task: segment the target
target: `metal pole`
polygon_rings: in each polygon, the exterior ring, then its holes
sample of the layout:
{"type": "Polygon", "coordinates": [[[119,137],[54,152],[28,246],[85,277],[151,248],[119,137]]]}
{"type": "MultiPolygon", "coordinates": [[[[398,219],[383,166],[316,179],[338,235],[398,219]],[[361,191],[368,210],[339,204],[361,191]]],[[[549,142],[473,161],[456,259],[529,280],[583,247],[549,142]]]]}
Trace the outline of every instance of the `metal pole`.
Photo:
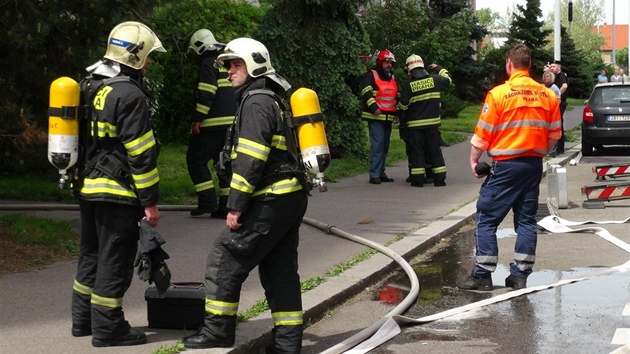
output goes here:
{"type": "Polygon", "coordinates": [[[615,23],[615,0],[613,0],[613,26],[612,30],[613,34],[612,42],[613,52],[612,56],[613,68],[614,68],[617,61],[615,52],[615,48],[617,45],[617,41],[615,38],[615,33],[617,29],[615,23]]]}
{"type": "Polygon", "coordinates": [[[561,60],[561,4],[561,0],[555,0],[554,21],[554,60],[561,60]]]}
{"type": "Polygon", "coordinates": [[[628,66],[630,69],[630,4],[628,4],[628,15],[629,13],[628,20],[628,42],[627,46],[628,50],[628,66]]]}

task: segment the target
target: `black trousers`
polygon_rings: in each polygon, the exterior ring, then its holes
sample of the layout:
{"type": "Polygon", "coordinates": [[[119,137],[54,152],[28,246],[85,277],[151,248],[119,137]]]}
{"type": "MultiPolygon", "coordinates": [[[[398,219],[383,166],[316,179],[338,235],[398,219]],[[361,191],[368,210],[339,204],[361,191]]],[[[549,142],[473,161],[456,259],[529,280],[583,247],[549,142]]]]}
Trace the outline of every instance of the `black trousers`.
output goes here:
{"type": "MultiPolygon", "coordinates": [[[[300,322],[292,325],[278,325],[275,321],[271,342],[268,348],[271,353],[299,353],[301,349],[303,326],[301,319],[302,306],[298,268],[298,260],[299,228],[307,207],[307,194],[300,190],[269,201],[252,200],[249,207],[239,220],[244,226],[236,232],[226,228],[212,246],[207,259],[205,282],[207,301],[215,301],[223,306],[228,303],[234,313],[240,298],[241,286],[253,268],[259,266],[259,275],[272,315],[286,313],[300,313],[300,322]],[[248,249],[243,253],[231,247],[233,240],[237,240],[248,249]]],[[[219,341],[233,340],[235,336],[236,322],[236,314],[218,314],[219,311],[209,310],[207,305],[203,332],[206,336],[219,341]]]]}
{"type": "Polygon", "coordinates": [[[407,148],[409,160],[409,166],[411,174],[411,182],[424,183],[425,176],[433,174],[434,182],[444,181],[446,177],[446,169],[441,147],[441,137],[438,127],[433,128],[419,129],[409,129],[407,133],[407,148]],[[427,163],[430,162],[430,171],[427,171],[427,163]]]}
{"type": "Polygon", "coordinates": [[[186,159],[188,171],[197,193],[198,199],[198,206],[204,209],[213,211],[219,209],[226,211],[225,207],[229,190],[229,180],[223,178],[219,178],[219,187],[221,191],[218,204],[212,176],[208,164],[211,160],[214,166],[219,163],[219,157],[225,143],[226,129],[211,130],[207,129],[201,129],[199,135],[191,134],[186,155],[186,159]]]}
{"type": "Polygon", "coordinates": [[[562,102],[560,103],[561,123],[561,130],[562,134],[560,139],[557,142],[556,146],[556,150],[560,153],[564,153],[565,149],[565,140],[564,119],[564,114],[567,106],[567,102],[562,102]]]}
{"type": "Polygon", "coordinates": [[[142,217],[142,208],[106,202],[93,202],[80,200],[81,236],[80,254],[72,296],[72,318],[73,324],[92,328],[93,338],[104,339],[114,338],[127,333],[130,327],[124,316],[122,309],[122,299],[131,284],[134,269],[133,265],[138,245],[139,233],[138,223],[142,217]]]}

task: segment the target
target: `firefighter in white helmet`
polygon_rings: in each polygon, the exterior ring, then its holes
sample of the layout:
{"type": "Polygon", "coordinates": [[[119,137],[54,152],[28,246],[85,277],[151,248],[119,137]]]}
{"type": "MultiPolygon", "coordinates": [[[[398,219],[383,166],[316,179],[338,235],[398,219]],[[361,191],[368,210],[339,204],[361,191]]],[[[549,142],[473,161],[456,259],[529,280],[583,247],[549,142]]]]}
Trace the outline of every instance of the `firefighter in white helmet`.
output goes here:
{"type": "Polygon", "coordinates": [[[194,51],[200,59],[198,69],[196,92],[196,106],[192,118],[192,132],[189,139],[188,149],[186,155],[187,168],[197,194],[198,202],[196,208],[190,212],[191,216],[197,216],[209,214],[213,217],[225,218],[227,214],[226,204],[229,191],[229,178],[223,174],[217,175],[220,193],[217,205],[217,200],[213,178],[208,166],[209,160],[216,166],[219,162],[219,157],[224,145],[227,129],[233,122],[237,107],[237,102],[234,95],[234,90],[228,79],[227,68],[214,68],[214,63],[225,44],[218,42],[211,31],[207,29],[200,29],[192,34],[189,45],[189,51],[194,51]]]}
{"type": "Polygon", "coordinates": [[[267,347],[267,353],[299,353],[301,349],[303,320],[297,253],[300,226],[307,207],[307,194],[299,180],[286,168],[291,164],[281,111],[273,94],[282,95],[290,88],[289,83],[275,72],[271,64],[269,52],[263,44],[250,38],[239,38],[229,42],[217,61],[218,66],[226,67],[240,104],[230,135],[231,177],[226,228],[211,248],[207,260],[205,280],[206,296],[206,317],[200,332],[183,339],[183,344],[189,348],[231,347],[234,343],[241,286],[250,272],[257,266],[274,322],[271,341],[267,347]],[[273,92],[261,95],[261,91],[273,92]]]}
{"type": "Polygon", "coordinates": [[[144,217],[154,227],[158,225],[160,215],[157,206],[159,194],[157,162],[158,144],[154,136],[142,80],[152,52],[166,52],[160,41],[149,27],[140,22],[122,22],[112,30],[108,38],[106,53],[102,59],[86,69],[91,75],[82,81],[83,92],[87,97],[91,113],[87,119],[91,124],[84,142],[81,167],[71,186],[79,199],[81,224],[81,247],[72,296],[72,336],[79,337],[92,335],[92,346],[99,347],[135,345],[146,343],[146,336],[143,332],[133,329],[126,320],[122,308],[123,297],[131,283],[139,236],[139,221],[144,217]]]}
{"type": "Polygon", "coordinates": [[[445,186],[446,168],[441,148],[441,139],[439,129],[441,122],[441,91],[445,90],[452,82],[447,70],[436,64],[430,64],[429,68],[433,70],[438,74],[431,74],[426,70],[423,59],[418,55],[410,55],[405,62],[409,73],[409,80],[401,86],[401,95],[398,108],[402,113],[402,117],[406,127],[406,141],[409,159],[409,165],[411,174],[410,178],[411,186],[418,187],[423,187],[426,179],[426,161],[431,161],[431,171],[433,175],[433,184],[437,187],[445,186]]]}

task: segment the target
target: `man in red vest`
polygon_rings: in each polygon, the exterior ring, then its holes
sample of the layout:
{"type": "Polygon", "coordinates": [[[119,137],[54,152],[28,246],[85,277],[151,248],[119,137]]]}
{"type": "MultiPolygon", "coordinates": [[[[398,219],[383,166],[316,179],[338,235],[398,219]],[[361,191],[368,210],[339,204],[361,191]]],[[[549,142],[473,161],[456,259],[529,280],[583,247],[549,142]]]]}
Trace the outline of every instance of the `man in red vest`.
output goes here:
{"type": "Polygon", "coordinates": [[[381,182],[393,182],[394,180],[385,174],[385,162],[389,148],[391,131],[393,122],[398,122],[397,114],[397,104],[399,95],[398,88],[392,70],[393,66],[396,62],[394,55],[389,50],[384,49],[377,55],[376,67],[367,71],[360,80],[360,98],[362,106],[362,119],[368,122],[370,142],[370,153],[369,184],[381,184],[381,182]]]}

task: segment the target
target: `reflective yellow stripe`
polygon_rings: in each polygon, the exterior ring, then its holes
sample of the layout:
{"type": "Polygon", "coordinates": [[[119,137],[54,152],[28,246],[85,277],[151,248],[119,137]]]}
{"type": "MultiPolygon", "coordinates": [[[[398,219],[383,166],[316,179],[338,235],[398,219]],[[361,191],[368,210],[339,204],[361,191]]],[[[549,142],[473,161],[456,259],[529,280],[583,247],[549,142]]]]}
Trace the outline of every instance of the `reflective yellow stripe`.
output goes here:
{"type": "Polygon", "coordinates": [[[221,188],[220,191],[220,195],[223,196],[228,196],[229,194],[230,188],[221,188]]]}
{"type": "Polygon", "coordinates": [[[92,293],[93,288],[87,286],[80,283],[75,279],[74,282],[73,286],[73,290],[81,294],[86,295],[91,295],[92,293]]]}
{"type": "Polygon", "coordinates": [[[295,326],[303,324],[303,311],[292,311],[290,312],[280,312],[272,313],[272,317],[274,321],[274,326],[295,326]]]}
{"type": "Polygon", "coordinates": [[[138,175],[132,174],[134,180],[135,186],[139,189],[147,188],[155,184],[159,181],[159,177],[157,167],[149,172],[142,174],[138,175]]]}
{"type": "Polygon", "coordinates": [[[424,119],[412,120],[407,122],[407,127],[410,128],[416,127],[429,126],[441,124],[441,120],[440,116],[435,118],[428,118],[424,119]]]}
{"type": "Polygon", "coordinates": [[[426,172],[425,168],[412,168],[410,172],[413,175],[424,175],[426,172]]]}
{"type": "Polygon", "coordinates": [[[97,305],[105,307],[113,308],[117,308],[122,307],[122,303],[123,299],[121,298],[112,298],[104,297],[94,294],[92,294],[91,300],[91,304],[93,305],[97,305]]]}
{"type": "Polygon", "coordinates": [[[232,87],[232,86],[231,82],[227,79],[217,79],[219,88],[228,87],[232,87]]]}
{"type": "Polygon", "coordinates": [[[279,195],[293,192],[298,191],[302,189],[301,185],[296,177],[289,179],[284,179],[274,183],[267,187],[257,191],[251,195],[253,196],[257,196],[265,194],[279,195]]]}
{"type": "Polygon", "coordinates": [[[213,300],[206,298],[205,312],[216,315],[225,315],[232,316],[236,315],[238,308],[239,304],[238,302],[234,303],[226,302],[215,300],[213,300]]]}
{"type": "Polygon", "coordinates": [[[81,193],[86,194],[94,194],[105,193],[133,198],[137,197],[135,193],[131,190],[129,190],[119,184],[114,180],[107,178],[87,178],[84,180],[84,184],[81,190],[81,193]]]}
{"type": "Polygon", "coordinates": [[[210,108],[207,106],[203,105],[199,103],[197,103],[196,106],[196,111],[205,115],[206,114],[208,114],[210,108]]]}
{"type": "Polygon", "coordinates": [[[370,85],[366,86],[360,93],[360,96],[362,96],[366,93],[372,91],[373,93],[373,87],[370,85]]]}
{"type": "Polygon", "coordinates": [[[128,152],[130,156],[135,156],[139,155],[152,147],[156,145],[152,129],[146,133],[140,137],[132,141],[125,144],[124,145],[128,152]]]}
{"type": "Polygon", "coordinates": [[[271,148],[266,146],[244,138],[239,138],[237,147],[236,149],[237,153],[242,153],[263,161],[266,162],[271,148]]]}
{"type": "Polygon", "coordinates": [[[94,122],[92,120],[91,125],[91,131],[90,133],[93,137],[94,129],[94,124],[96,123],[97,127],[97,133],[98,137],[104,137],[108,136],[113,138],[118,136],[117,135],[117,130],[116,126],[110,123],[106,122],[94,122]]]}
{"type": "Polygon", "coordinates": [[[271,146],[281,150],[287,151],[286,141],[286,137],[283,135],[273,135],[272,138],[271,146]]]}
{"type": "Polygon", "coordinates": [[[194,185],[196,192],[200,192],[206,190],[212,189],[214,188],[214,184],[213,180],[209,180],[211,181],[208,181],[197,184],[194,185]]]}
{"type": "Polygon", "coordinates": [[[245,178],[240,175],[233,173],[230,185],[230,188],[246,193],[251,193],[255,190],[255,186],[251,185],[245,178]]]}
{"type": "Polygon", "coordinates": [[[446,172],[446,168],[447,167],[444,166],[440,167],[432,168],[432,172],[436,174],[439,173],[446,173],[447,171],[446,172]]]}
{"type": "Polygon", "coordinates": [[[200,125],[200,127],[206,127],[217,126],[230,125],[232,124],[234,120],[234,116],[224,116],[220,117],[215,117],[207,118],[202,121],[200,125]]]}
{"type": "Polygon", "coordinates": [[[198,90],[200,91],[204,91],[209,92],[213,94],[215,94],[217,90],[217,86],[211,84],[200,82],[198,84],[198,90]]]}
{"type": "Polygon", "coordinates": [[[429,92],[431,93],[421,94],[423,95],[414,96],[410,99],[409,104],[428,100],[433,99],[440,99],[441,95],[440,92],[429,92]]]}

